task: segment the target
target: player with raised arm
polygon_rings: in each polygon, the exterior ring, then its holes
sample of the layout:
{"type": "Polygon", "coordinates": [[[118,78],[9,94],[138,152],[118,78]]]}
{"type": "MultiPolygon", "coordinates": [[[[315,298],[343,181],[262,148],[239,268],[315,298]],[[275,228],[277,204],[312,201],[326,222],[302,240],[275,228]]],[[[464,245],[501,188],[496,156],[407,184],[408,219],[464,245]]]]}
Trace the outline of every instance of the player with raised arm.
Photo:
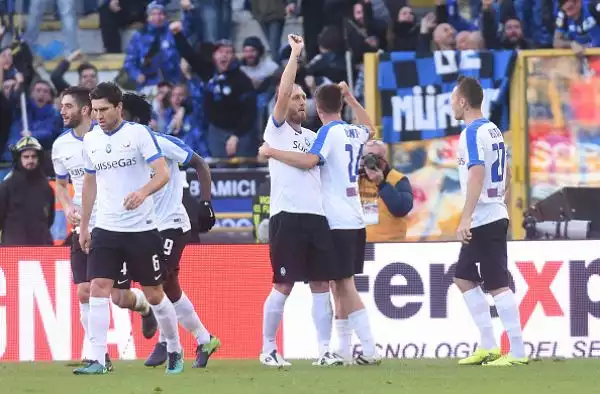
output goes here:
{"type": "MultiPolygon", "coordinates": [[[[194,368],[205,368],[210,357],[221,345],[217,337],[211,336],[200,320],[190,300],[182,290],[179,281],[179,264],[184,249],[190,238],[191,224],[186,210],[182,202],[184,185],[179,165],[195,167],[201,189],[202,201],[199,208],[200,212],[199,223],[201,232],[208,232],[215,223],[215,217],[211,202],[211,176],[209,168],[205,161],[188,146],[179,139],[169,135],[153,132],[169,168],[170,175],[168,184],[153,195],[159,230],[163,240],[163,254],[166,270],[163,285],[165,293],[174,306],[178,320],[182,327],[194,335],[197,341],[196,358],[192,366],[194,368]]],[[[152,107],[142,96],[127,92],[123,97],[123,119],[147,126],[151,119],[152,107]]],[[[167,360],[167,344],[161,329],[159,339],[144,365],[153,367],[161,365],[167,360]]]]}
{"type": "Polygon", "coordinates": [[[153,134],[143,125],[122,121],[122,94],[119,88],[111,83],[101,83],[89,94],[98,125],[84,136],[84,154],[85,172],[82,196],[82,210],[79,241],[82,249],[89,254],[87,274],[91,281],[90,298],[89,335],[92,347],[92,360],[89,365],[74,370],[75,374],[93,375],[106,373],[104,356],[106,352],[108,330],[110,321],[109,296],[115,280],[125,271],[131,279],[139,282],[145,295],[166,338],[168,354],[167,375],[183,372],[183,354],[179,338],[176,311],[162,289],[163,271],[161,266],[162,244],[152,198],[148,198],[168,183],[169,175],[167,164],[153,134]],[[89,225],[93,206],[97,199],[95,227],[90,236],[89,225]]]}
{"type": "MultiPolygon", "coordinates": [[[[81,212],[81,200],[84,175],[83,148],[83,139],[86,133],[92,129],[90,90],[84,87],[75,86],[64,90],[61,102],[61,115],[67,130],[58,137],[52,146],[52,158],[56,179],[56,194],[68,220],[74,227],[71,251],[71,264],[73,279],[77,287],[77,293],[80,304],[80,319],[84,332],[84,340],[82,356],[85,362],[90,356],[88,328],[90,285],[87,275],[87,265],[88,255],[81,250],[79,243],[79,228],[81,212]],[[74,196],[72,199],[69,192],[69,177],[73,185],[74,196]]],[[[148,339],[154,336],[157,329],[157,322],[147,301],[142,292],[128,292],[127,298],[133,299],[128,308],[141,314],[142,318],[142,329],[144,337],[148,339]]],[[[106,364],[108,371],[113,368],[107,353],[106,358],[106,364]]],[[[93,209],[90,225],[91,230],[94,225],[95,214],[93,209]]],[[[118,293],[118,288],[123,288],[116,283],[112,294],[118,293]]]]}
{"type": "Polygon", "coordinates": [[[361,203],[358,191],[357,174],[363,145],[373,134],[373,127],[366,111],[350,93],[346,84],[339,85],[329,84],[320,86],[315,93],[317,112],[323,124],[308,154],[280,150],[263,143],[260,152],[266,156],[298,168],[309,169],[321,164],[321,174],[324,210],[330,227],[334,246],[337,254],[333,288],[336,310],[336,326],[340,335],[340,348],[338,353],[346,359],[351,359],[351,335],[354,330],[360,340],[364,351],[354,360],[360,365],[379,364],[381,360],[372,335],[367,312],[355,287],[353,275],[363,272],[366,232],[361,203]],[[361,126],[349,124],[342,121],[341,114],[344,100],[351,106],[361,126]]]}
{"type": "MultiPolygon", "coordinates": [[[[328,280],[332,278],[332,266],[335,256],[321,197],[321,181],[319,168],[299,169],[276,160],[269,159],[269,170],[271,181],[269,235],[270,253],[274,285],[264,304],[263,313],[263,348],[259,358],[262,364],[272,367],[290,366],[278,352],[275,341],[276,333],[282,319],[285,303],[296,281],[308,281],[313,295],[312,316],[317,332],[320,358],[313,365],[326,366],[343,364],[343,359],[329,351],[332,325],[332,311],[328,280]]],[[[304,43],[302,37],[290,34],[287,39],[291,47],[291,55],[280,81],[276,103],[264,132],[264,140],[274,148],[302,154],[309,150],[315,139],[315,133],[300,126],[306,118],[306,96],[301,87],[294,83],[298,65],[298,58],[301,54],[304,43]]]]}
{"type": "Polygon", "coordinates": [[[509,274],[507,266],[507,233],[509,221],[505,198],[508,173],[507,156],[502,133],[497,126],[482,116],[483,89],[476,79],[469,77],[460,77],[451,97],[451,103],[455,119],[464,121],[466,125],[459,138],[458,153],[459,178],[462,191],[466,199],[457,232],[458,239],[463,243],[457,262],[454,282],[462,293],[466,304],[480,332],[481,341],[476,351],[470,356],[459,361],[461,365],[511,366],[528,364],[523,341],[517,300],[509,287],[509,274]],[[502,357],[495,338],[489,304],[481,287],[482,283],[493,297],[497,311],[510,340],[510,353],[502,357]]]}

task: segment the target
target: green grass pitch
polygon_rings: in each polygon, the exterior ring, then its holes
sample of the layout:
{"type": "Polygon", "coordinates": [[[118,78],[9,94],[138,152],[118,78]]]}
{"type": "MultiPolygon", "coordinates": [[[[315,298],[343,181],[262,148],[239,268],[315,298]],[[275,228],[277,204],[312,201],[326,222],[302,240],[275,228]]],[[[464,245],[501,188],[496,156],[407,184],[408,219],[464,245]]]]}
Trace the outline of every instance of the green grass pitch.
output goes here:
{"type": "Polygon", "coordinates": [[[211,361],[207,370],[191,369],[191,361],[186,361],[186,368],[183,374],[174,376],[164,376],[164,367],[154,368],[145,368],[141,361],[127,362],[116,362],[114,372],[103,376],[75,376],[71,374],[72,367],[64,363],[0,363],[0,393],[12,394],[39,393],[66,394],[226,394],[271,394],[316,394],[320,393],[379,394],[389,393],[400,394],[467,394],[471,393],[508,394],[595,393],[600,391],[600,359],[575,359],[563,361],[546,360],[532,363],[528,366],[507,368],[473,367],[459,367],[454,360],[387,360],[379,366],[361,367],[357,366],[324,368],[313,367],[309,361],[295,361],[293,366],[286,370],[269,369],[260,365],[257,360],[233,361],[211,361]]]}

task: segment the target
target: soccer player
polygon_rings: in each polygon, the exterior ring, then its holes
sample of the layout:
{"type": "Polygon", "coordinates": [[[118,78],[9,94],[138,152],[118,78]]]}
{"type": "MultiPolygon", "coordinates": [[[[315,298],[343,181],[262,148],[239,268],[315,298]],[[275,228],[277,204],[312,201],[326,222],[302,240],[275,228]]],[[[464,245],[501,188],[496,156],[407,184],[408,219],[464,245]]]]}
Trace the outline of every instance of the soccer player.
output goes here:
{"type": "MultiPolygon", "coordinates": [[[[77,287],[77,293],[80,304],[80,320],[85,334],[84,338],[83,355],[84,361],[91,357],[90,352],[88,325],[89,309],[90,284],[87,277],[87,264],[88,256],[81,249],[79,243],[79,229],[81,210],[81,201],[84,173],[83,150],[83,137],[92,128],[90,90],[83,87],[69,87],[64,91],[61,101],[61,113],[66,131],[57,138],[52,147],[52,158],[56,179],[56,195],[64,211],[68,221],[74,226],[73,239],[71,250],[71,264],[73,279],[77,287]],[[73,185],[74,195],[72,200],[69,191],[69,177],[73,185]]],[[[142,317],[142,329],[144,337],[148,339],[153,337],[157,329],[157,322],[151,309],[145,297],[142,292],[128,293],[127,297],[134,300],[128,307],[132,310],[140,313],[142,317]]],[[[113,365],[106,354],[106,368],[111,370],[113,365]]],[[[118,288],[125,288],[115,283],[115,287],[111,293],[118,296],[118,288]]],[[[90,223],[90,230],[94,225],[94,211],[90,223]]]]}
{"type": "Polygon", "coordinates": [[[183,354],[179,338],[176,311],[162,289],[163,273],[161,265],[162,241],[158,231],[153,199],[147,198],[166,185],[169,179],[168,167],[154,136],[145,126],[122,121],[122,94],[119,88],[111,83],[101,83],[89,94],[98,125],[84,136],[84,154],[85,172],[82,196],[82,210],[79,241],[82,249],[89,254],[87,276],[91,279],[89,333],[92,349],[92,361],[88,366],[74,370],[75,374],[103,374],[107,372],[104,361],[109,320],[109,303],[110,290],[123,271],[132,279],[140,283],[167,342],[168,359],[166,373],[175,374],[183,371],[183,354]],[[91,236],[89,230],[92,208],[97,198],[96,222],[91,236]],[[150,176],[152,169],[154,176],[150,176]]]}
{"type": "Polygon", "coordinates": [[[346,359],[351,359],[351,335],[354,330],[361,342],[363,351],[355,360],[358,365],[379,364],[381,360],[371,330],[367,312],[355,287],[353,275],[363,272],[366,233],[357,182],[359,162],[363,145],[372,135],[373,127],[365,110],[350,93],[346,84],[330,84],[322,85],[315,93],[317,112],[324,126],[319,129],[317,137],[308,154],[278,150],[265,144],[260,151],[266,156],[298,168],[309,169],[321,164],[321,174],[324,210],[330,227],[337,258],[333,289],[336,312],[336,325],[340,338],[340,348],[337,353],[346,359]],[[359,122],[368,126],[351,125],[342,121],[341,114],[344,100],[352,107],[359,122]]]}
{"type": "Polygon", "coordinates": [[[525,353],[517,301],[509,286],[509,275],[507,267],[507,244],[508,214],[505,202],[508,169],[503,135],[496,125],[483,117],[481,110],[483,91],[478,81],[469,77],[460,77],[451,97],[451,103],[455,118],[464,121],[466,125],[459,138],[458,153],[459,175],[462,192],[467,196],[457,231],[457,238],[463,243],[457,262],[454,282],[463,294],[467,306],[481,334],[481,341],[477,350],[471,356],[458,361],[462,365],[510,366],[528,364],[528,359],[525,353]],[[482,282],[493,297],[498,313],[510,340],[510,353],[502,357],[495,339],[489,305],[481,286],[482,282]]]}
{"type": "MultiPolygon", "coordinates": [[[[308,281],[313,295],[312,315],[317,331],[320,358],[312,364],[319,366],[342,365],[344,360],[329,351],[332,325],[332,312],[329,282],[335,257],[322,201],[319,168],[299,169],[271,158],[269,165],[271,180],[269,238],[271,263],[273,271],[273,288],[264,303],[263,316],[263,348],[259,358],[261,363],[270,367],[279,367],[292,365],[278,353],[275,339],[283,314],[285,303],[295,283],[299,281],[308,281]]],[[[315,139],[315,133],[300,126],[306,118],[306,96],[301,87],[294,83],[298,65],[298,58],[301,54],[304,43],[300,36],[288,35],[288,41],[291,47],[291,56],[281,78],[275,107],[265,129],[264,140],[273,147],[286,151],[302,153],[309,150],[315,139]]]]}
{"type": "MultiPolygon", "coordinates": [[[[191,224],[186,210],[182,202],[183,196],[183,180],[180,173],[179,164],[195,168],[201,187],[202,201],[199,208],[200,214],[199,222],[201,232],[208,232],[215,223],[215,217],[211,202],[211,176],[209,168],[203,159],[179,139],[162,133],[154,133],[159,146],[168,164],[170,175],[168,184],[153,195],[159,230],[163,241],[163,250],[166,272],[163,286],[165,293],[174,306],[179,323],[189,332],[193,334],[197,340],[196,357],[192,368],[205,368],[209,358],[221,345],[217,337],[211,336],[200,320],[190,300],[182,290],[179,281],[180,260],[184,249],[190,238],[191,224]]],[[[147,126],[151,119],[152,107],[143,97],[136,94],[126,93],[123,97],[123,119],[147,126]]],[[[161,329],[159,339],[144,365],[154,367],[163,364],[167,359],[167,345],[161,329]]]]}

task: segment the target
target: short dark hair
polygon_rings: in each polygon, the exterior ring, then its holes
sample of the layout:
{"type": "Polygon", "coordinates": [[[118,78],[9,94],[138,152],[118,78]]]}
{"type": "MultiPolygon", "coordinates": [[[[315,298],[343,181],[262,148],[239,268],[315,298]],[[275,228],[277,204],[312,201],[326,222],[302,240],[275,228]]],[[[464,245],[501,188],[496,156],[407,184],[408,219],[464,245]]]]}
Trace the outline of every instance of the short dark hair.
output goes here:
{"type": "Polygon", "coordinates": [[[98,72],[97,68],[93,65],[91,63],[83,62],[85,63],[81,63],[77,69],[78,75],[81,76],[82,72],[89,69],[93,70],[96,74],[98,72]]]}
{"type": "Polygon", "coordinates": [[[122,100],[122,93],[120,89],[116,84],[109,82],[104,82],[99,84],[91,91],[90,96],[90,100],[98,100],[105,99],[114,106],[117,106],[122,100]]]}
{"type": "Polygon", "coordinates": [[[82,86],[71,86],[64,90],[62,94],[63,97],[69,95],[73,97],[79,107],[82,108],[85,106],[87,106],[91,108],[90,89],[86,88],[82,86]]]}
{"type": "Polygon", "coordinates": [[[328,114],[337,114],[341,112],[343,105],[343,98],[341,90],[339,86],[331,83],[322,85],[315,91],[314,96],[316,103],[317,108],[321,111],[328,114]]]}
{"type": "Polygon", "coordinates": [[[149,125],[152,115],[152,105],[146,101],[145,97],[132,93],[126,93],[122,95],[123,111],[127,111],[132,118],[127,120],[133,121],[137,118],[138,123],[145,125],[149,125]]]}
{"type": "Polygon", "coordinates": [[[477,79],[470,77],[460,76],[457,80],[457,89],[460,94],[464,97],[470,107],[475,108],[481,108],[483,100],[483,90],[481,85],[477,79]]]}

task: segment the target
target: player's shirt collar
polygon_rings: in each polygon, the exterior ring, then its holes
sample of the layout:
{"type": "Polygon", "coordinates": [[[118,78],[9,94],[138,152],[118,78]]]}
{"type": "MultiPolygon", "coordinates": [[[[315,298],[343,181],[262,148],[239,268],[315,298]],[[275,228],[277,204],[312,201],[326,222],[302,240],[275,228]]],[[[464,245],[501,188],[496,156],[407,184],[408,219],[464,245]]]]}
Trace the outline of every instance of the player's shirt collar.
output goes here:
{"type": "Polygon", "coordinates": [[[127,122],[123,120],[119,126],[112,131],[104,131],[103,129],[103,132],[107,135],[111,136],[118,132],[127,122]]]}

